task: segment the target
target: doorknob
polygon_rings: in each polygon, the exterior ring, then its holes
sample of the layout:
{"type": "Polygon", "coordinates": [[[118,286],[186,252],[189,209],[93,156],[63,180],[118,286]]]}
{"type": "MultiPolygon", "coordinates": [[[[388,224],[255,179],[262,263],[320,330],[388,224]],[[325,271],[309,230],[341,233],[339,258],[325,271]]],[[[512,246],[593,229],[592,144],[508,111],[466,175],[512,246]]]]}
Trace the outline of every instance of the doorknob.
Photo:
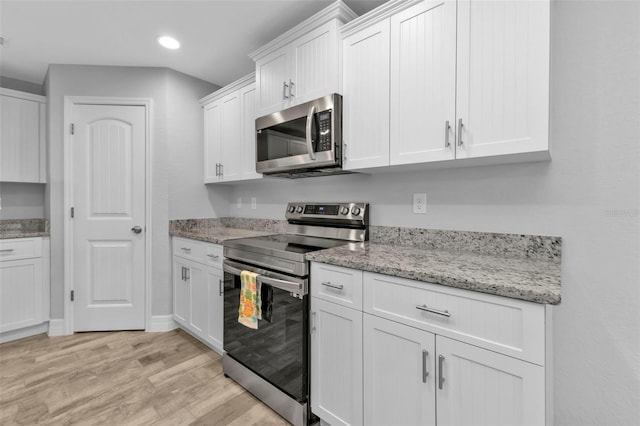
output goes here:
{"type": "Polygon", "coordinates": [[[133,226],[135,227],[131,228],[131,231],[135,233],[136,234],[138,234],[142,232],[142,228],[139,226],[133,226]]]}

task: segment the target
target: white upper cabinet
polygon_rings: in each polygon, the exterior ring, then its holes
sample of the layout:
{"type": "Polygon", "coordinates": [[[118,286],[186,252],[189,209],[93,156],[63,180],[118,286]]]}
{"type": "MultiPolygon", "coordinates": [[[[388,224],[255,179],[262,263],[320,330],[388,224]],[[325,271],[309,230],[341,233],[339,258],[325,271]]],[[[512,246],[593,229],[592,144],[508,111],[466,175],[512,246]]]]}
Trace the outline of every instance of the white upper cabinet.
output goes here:
{"type": "Polygon", "coordinates": [[[391,109],[390,124],[390,165],[405,164],[454,159],[455,155],[452,127],[455,121],[456,25],[456,1],[424,1],[391,17],[391,46],[390,99],[391,109]]]}
{"type": "Polygon", "coordinates": [[[344,168],[350,170],[389,165],[389,53],[389,20],[384,20],[347,37],[343,41],[344,63],[343,86],[343,124],[344,168]]]}
{"type": "Polygon", "coordinates": [[[344,119],[346,154],[345,169],[358,169],[485,157],[500,161],[521,161],[547,159],[549,148],[548,134],[549,94],[549,0],[496,1],[441,0],[392,0],[342,28],[343,54],[344,119]],[[368,51],[357,43],[369,42],[374,34],[378,35],[377,49],[368,51]],[[388,24],[390,34],[387,41],[381,35],[388,24]],[[379,98],[389,96],[388,102],[379,98]]]}
{"type": "Polygon", "coordinates": [[[259,178],[263,176],[255,172],[255,88],[254,75],[251,74],[217,91],[201,100],[204,112],[204,183],[229,182],[259,178]]]}
{"type": "Polygon", "coordinates": [[[480,1],[458,0],[458,25],[457,126],[462,123],[461,131],[458,135],[456,158],[481,157],[508,154],[548,151],[550,24],[550,1],[480,1]]]}
{"type": "Polygon", "coordinates": [[[46,183],[46,97],[2,88],[0,92],[0,181],[8,182],[46,183]]]}
{"type": "Polygon", "coordinates": [[[338,27],[356,17],[355,13],[341,1],[337,1],[256,51],[250,54],[256,65],[256,118],[329,94],[340,92],[340,62],[341,54],[338,27]]]}

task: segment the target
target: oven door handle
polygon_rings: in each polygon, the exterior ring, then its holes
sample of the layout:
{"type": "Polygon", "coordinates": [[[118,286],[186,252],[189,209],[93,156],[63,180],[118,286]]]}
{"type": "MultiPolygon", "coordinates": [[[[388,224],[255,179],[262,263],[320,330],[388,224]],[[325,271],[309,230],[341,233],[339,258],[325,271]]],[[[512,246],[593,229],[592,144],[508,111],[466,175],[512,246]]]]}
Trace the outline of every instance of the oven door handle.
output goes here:
{"type": "Polygon", "coordinates": [[[299,294],[303,289],[303,285],[298,283],[282,280],[272,278],[261,275],[257,275],[256,281],[282,290],[299,294]]]}
{"type": "MultiPolygon", "coordinates": [[[[297,293],[303,292],[304,288],[303,284],[289,281],[272,278],[262,275],[257,275],[256,281],[285,291],[297,293]]],[[[223,270],[234,275],[240,276],[242,270],[225,264],[223,266],[223,270]]]]}
{"type": "Polygon", "coordinates": [[[306,123],[306,140],[307,150],[311,160],[316,160],[315,153],[313,150],[311,129],[312,131],[312,123],[314,118],[314,114],[316,109],[316,105],[314,103],[310,108],[308,112],[306,123]]]}

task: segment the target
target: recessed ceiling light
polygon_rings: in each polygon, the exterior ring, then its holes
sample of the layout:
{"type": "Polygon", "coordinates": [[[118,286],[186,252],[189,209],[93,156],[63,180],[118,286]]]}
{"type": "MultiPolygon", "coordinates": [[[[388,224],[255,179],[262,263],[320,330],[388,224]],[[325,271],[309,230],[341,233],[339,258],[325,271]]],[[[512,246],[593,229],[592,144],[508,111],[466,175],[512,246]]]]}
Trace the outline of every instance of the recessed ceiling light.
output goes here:
{"type": "Polygon", "coordinates": [[[166,48],[174,50],[179,48],[180,47],[180,43],[174,38],[169,36],[161,36],[157,38],[158,43],[162,46],[166,48]]]}

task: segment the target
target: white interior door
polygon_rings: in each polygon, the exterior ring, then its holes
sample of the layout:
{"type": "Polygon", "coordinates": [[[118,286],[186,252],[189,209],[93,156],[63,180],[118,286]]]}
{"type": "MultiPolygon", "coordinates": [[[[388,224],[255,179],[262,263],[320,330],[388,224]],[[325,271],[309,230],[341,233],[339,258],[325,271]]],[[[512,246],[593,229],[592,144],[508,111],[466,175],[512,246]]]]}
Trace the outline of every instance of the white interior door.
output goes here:
{"type": "Polygon", "coordinates": [[[72,172],[73,191],[72,204],[74,209],[73,228],[73,284],[74,296],[73,309],[74,331],[145,329],[145,143],[146,139],[145,106],[95,105],[74,105],[71,118],[75,128],[71,141],[73,157],[72,172]]]}

